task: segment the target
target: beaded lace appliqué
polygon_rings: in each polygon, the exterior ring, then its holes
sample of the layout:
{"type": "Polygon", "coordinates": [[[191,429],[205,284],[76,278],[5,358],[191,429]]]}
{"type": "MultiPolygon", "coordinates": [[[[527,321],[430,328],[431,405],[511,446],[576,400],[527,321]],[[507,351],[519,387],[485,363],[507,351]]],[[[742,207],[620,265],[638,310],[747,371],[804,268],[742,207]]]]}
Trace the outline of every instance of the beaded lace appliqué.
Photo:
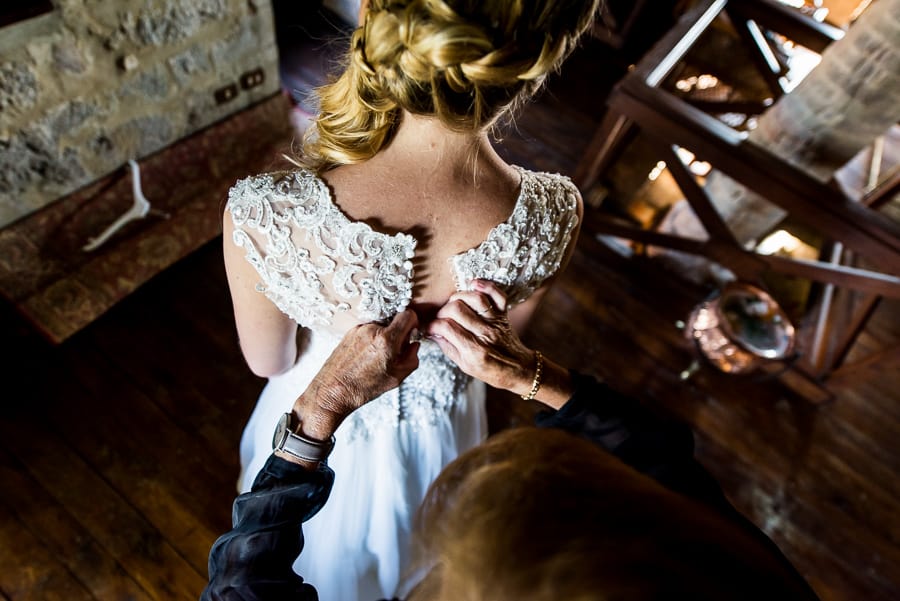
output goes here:
{"type": "MultiPolygon", "coordinates": [[[[231,190],[227,207],[235,224],[233,241],[246,250],[246,257],[262,278],[257,287],[286,314],[318,334],[328,332],[337,314],[350,313],[357,323],[386,320],[409,305],[412,289],[412,264],[417,240],[406,234],[388,235],[373,231],[367,224],[351,221],[336,207],[324,182],[310,171],[300,170],[291,173],[262,175],[241,180],[231,190]]],[[[473,278],[490,279],[504,288],[512,304],[523,300],[558,270],[577,220],[577,192],[570,180],[560,175],[530,172],[520,168],[522,189],[510,218],[493,228],[484,243],[449,260],[459,289],[466,289],[473,278]]],[[[419,353],[420,366],[401,385],[353,413],[345,423],[349,438],[366,437],[374,429],[407,422],[417,427],[433,424],[464,398],[469,379],[432,343],[423,343],[419,353]]]]}
{"type": "Polygon", "coordinates": [[[466,289],[470,281],[477,278],[490,280],[502,287],[507,294],[510,305],[527,299],[544,281],[558,270],[577,220],[577,190],[568,178],[554,174],[529,172],[519,168],[522,175],[520,196],[512,214],[505,222],[495,227],[481,245],[450,259],[455,272],[458,289],[466,289]]]}
{"type": "Polygon", "coordinates": [[[405,309],[412,296],[412,261],[417,241],[408,234],[388,235],[373,231],[367,224],[351,221],[335,206],[323,181],[309,171],[301,170],[286,174],[262,175],[241,180],[231,189],[227,206],[235,225],[233,241],[246,250],[246,257],[263,279],[257,287],[285,313],[306,327],[331,326],[335,313],[353,310],[360,322],[381,320],[405,309]],[[294,241],[293,235],[299,236],[315,253],[294,241]]]}

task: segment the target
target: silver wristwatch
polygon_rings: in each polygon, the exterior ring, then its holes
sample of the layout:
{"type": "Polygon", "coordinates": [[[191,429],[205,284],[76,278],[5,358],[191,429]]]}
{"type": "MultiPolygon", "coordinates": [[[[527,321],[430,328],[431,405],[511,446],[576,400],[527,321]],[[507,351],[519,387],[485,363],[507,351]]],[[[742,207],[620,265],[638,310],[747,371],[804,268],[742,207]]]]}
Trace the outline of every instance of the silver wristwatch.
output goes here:
{"type": "Polygon", "coordinates": [[[307,461],[325,462],[336,443],[333,434],[328,441],[322,441],[311,439],[295,433],[295,427],[300,424],[294,424],[293,413],[287,412],[280,418],[276,427],[273,439],[273,451],[281,451],[307,461]]]}

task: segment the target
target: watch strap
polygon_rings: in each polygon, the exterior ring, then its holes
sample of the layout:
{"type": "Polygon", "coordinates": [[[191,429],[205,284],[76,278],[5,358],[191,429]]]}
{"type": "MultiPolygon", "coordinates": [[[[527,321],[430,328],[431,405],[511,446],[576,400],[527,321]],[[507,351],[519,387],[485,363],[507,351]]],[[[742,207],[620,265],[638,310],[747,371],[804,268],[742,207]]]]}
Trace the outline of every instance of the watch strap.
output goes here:
{"type": "Polygon", "coordinates": [[[330,454],[335,444],[335,439],[333,435],[326,441],[312,439],[295,432],[295,429],[301,425],[295,422],[292,412],[288,412],[280,419],[273,445],[273,450],[281,451],[301,459],[314,462],[324,462],[330,454]]]}

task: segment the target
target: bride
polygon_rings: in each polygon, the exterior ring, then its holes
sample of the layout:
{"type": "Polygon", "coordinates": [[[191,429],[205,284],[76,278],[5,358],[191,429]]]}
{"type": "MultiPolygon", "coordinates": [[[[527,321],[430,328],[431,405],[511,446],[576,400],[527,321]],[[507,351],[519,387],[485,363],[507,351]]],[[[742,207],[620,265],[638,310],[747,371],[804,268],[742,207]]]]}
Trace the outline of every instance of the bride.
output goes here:
{"type": "MultiPolygon", "coordinates": [[[[533,172],[503,162],[490,144],[488,131],[532,94],[569,53],[592,20],[597,0],[373,0],[363,5],[342,74],[318,91],[319,115],[305,140],[299,169],[241,179],[230,192],[223,222],[225,262],[242,353],[253,372],[269,380],[243,433],[241,491],[247,491],[271,451],[274,428],[347,330],[360,323],[385,320],[410,306],[426,324],[453,293],[478,278],[496,282],[510,298],[513,325],[525,324],[546,286],[564,266],[574,247],[583,204],[576,187],[564,176],[533,172]],[[302,350],[298,350],[298,325],[310,332],[302,350]]],[[[467,377],[429,340],[419,346],[419,367],[401,386],[359,410],[340,425],[328,463],[337,469],[333,500],[305,526],[305,535],[317,554],[297,561],[298,571],[315,583],[323,601],[387,598],[404,594],[416,578],[408,570],[408,536],[414,511],[432,480],[451,459],[486,438],[484,385],[467,377]]],[[[315,440],[317,427],[299,417],[298,433],[315,440]]]]}

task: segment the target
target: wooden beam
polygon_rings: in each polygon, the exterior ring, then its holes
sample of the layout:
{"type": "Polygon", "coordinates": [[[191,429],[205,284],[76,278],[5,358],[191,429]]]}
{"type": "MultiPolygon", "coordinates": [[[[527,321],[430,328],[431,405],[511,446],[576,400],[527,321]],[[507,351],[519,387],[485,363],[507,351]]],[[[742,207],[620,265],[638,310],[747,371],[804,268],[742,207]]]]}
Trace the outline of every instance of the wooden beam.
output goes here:
{"type": "Polygon", "coordinates": [[[741,0],[728,3],[728,12],[738,15],[742,18],[755,21],[765,28],[781,34],[795,42],[804,46],[815,52],[820,53],[830,44],[843,38],[844,30],[826,23],[821,23],[810,17],[782,3],[772,0],[741,0]]]}
{"type": "Polygon", "coordinates": [[[789,258],[771,255],[762,255],[725,244],[682,237],[638,228],[594,216],[592,211],[585,218],[586,231],[625,238],[644,244],[666,248],[682,252],[703,256],[728,268],[744,279],[756,279],[763,270],[768,269],[786,275],[838,285],[893,298],[900,298],[900,278],[894,276],[857,268],[789,258]]]}
{"type": "Polygon", "coordinates": [[[761,255],[753,253],[766,263],[769,268],[784,275],[788,275],[848,287],[861,291],[885,296],[893,298],[900,298],[900,277],[843,265],[833,265],[822,262],[802,260],[773,255],[761,255]]]}
{"type": "Polygon", "coordinates": [[[892,199],[895,195],[900,194],[900,166],[898,166],[880,183],[873,189],[865,193],[860,202],[864,205],[872,208],[877,209],[892,199]]]}
{"type": "Polygon", "coordinates": [[[752,101],[718,101],[695,98],[687,96],[682,99],[692,106],[706,113],[714,114],[733,113],[739,113],[749,115],[761,115],[770,105],[762,102],[752,101]]]}
{"type": "Polygon", "coordinates": [[[830,367],[831,372],[841,367],[854,343],[859,335],[863,330],[874,312],[879,305],[882,297],[875,295],[869,295],[862,299],[861,304],[854,312],[849,324],[846,324],[843,335],[837,343],[833,351],[830,367]]]}
{"type": "Polygon", "coordinates": [[[831,43],[843,37],[843,31],[830,25],[820,23],[796,11],[771,0],[742,0],[734,3],[723,0],[702,0],[680,18],[677,24],[647,52],[633,72],[649,85],[655,87],[659,85],[696,42],[706,29],[726,7],[746,20],[753,20],[765,27],[782,34],[816,52],[820,52],[831,43]]]}
{"type": "Polygon", "coordinates": [[[617,159],[626,143],[633,133],[631,122],[627,117],[611,110],[607,110],[599,127],[588,145],[581,160],[576,168],[573,179],[577,186],[585,193],[596,181],[599,174],[605,172],[613,162],[617,159]]]}
{"type": "Polygon", "coordinates": [[[896,374],[899,365],[900,367],[900,346],[893,346],[881,350],[870,355],[863,359],[851,364],[845,365],[832,373],[829,380],[838,382],[840,381],[847,382],[859,377],[860,373],[865,374],[866,371],[876,366],[887,373],[891,373],[892,368],[896,374]]]}
{"type": "Polygon", "coordinates": [[[700,0],[694,7],[681,16],[676,25],[647,52],[632,72],[636,77],[640,77],[646,84],[654,87],[659,85],[696,42],[709,25],[719,14],[727,4],[727,0],[700,0]]]}
{"type": "Polygon", "coordinates": [[[598,216],[593,212],[585,212],[585,229],[594,234],[601,234],[624,238],[649,245],[662,247],[692,254],[706,255],[708,247],[706,241],[691,239],[639,228],[598,216]]]}
{"type": "Polygon", "coordinates": [[[783,68],[768,43],[755,21],[750,20],[735,16],[733,24],[737,32],[747,47],[751,58],[775,99],[779,98],[786,93],[781,79],[783,68]]]}
{"type": "Polygon", "coordinates": [[[797,364],[792,365],[782,362],[764,363],[760,368],[762,372],[778,379],[780,383],[802,398],[814,405],[824,404],[834,400],[834,394],[824,386],[822,382],[804,370],[797,364]]]}
{"type": "Polygon", "coordinates": [[[721,122],[665,92],[650,87],[635,77],[627,76],[614,91],[610,99],[611,108],[631,118],[646,131],[650,131],[672,143],[689,148],[698,155],[716,159],[713,166],[815,228],[826,237],[842,242],[892,271],[900,272],[900,224],[847,198],[837,191],[807,174],[783,162],[761,147],[745,142],[744,137],[721,122]]]}
{"type": "MultiPolygon", "coordinates": [[[[830,329],[830,318],[837,288],[832,282],[823,287],[816,314],[815,323],[810,350],[807,357],[817,374],[822,375],[822,366],[826,349],[826,331],[830,329]]],[[[843,244],[839,242],[826,242],[820,250],[819,261],[826,257],[829,265],[840,265],[843,254],[843,244]]]]}
{"type": "Polygon", "coordinates": [[[643,229],[617,222],[598,216],[595,211],[585,212],[585,230],[595,234],[597,233],[629,239],[646,245],[660,247],[705,257],[709,260],[722,265],[734,272],[742,280],[756,284],[760,283],[760,277],[767,267],[755,253],[748,252],[734,245],[713,240],[699,240],[643,229]]]}
{"type": "Polygon", "coordinates": [[[710,237],[724,243],[738,247],[739,243],[706,194],[693,175],[684,164],[671,145],[653,136],[652,132],[648,132],[658,148],[672,175],[696,215],[702,223],[710,237]]]}

